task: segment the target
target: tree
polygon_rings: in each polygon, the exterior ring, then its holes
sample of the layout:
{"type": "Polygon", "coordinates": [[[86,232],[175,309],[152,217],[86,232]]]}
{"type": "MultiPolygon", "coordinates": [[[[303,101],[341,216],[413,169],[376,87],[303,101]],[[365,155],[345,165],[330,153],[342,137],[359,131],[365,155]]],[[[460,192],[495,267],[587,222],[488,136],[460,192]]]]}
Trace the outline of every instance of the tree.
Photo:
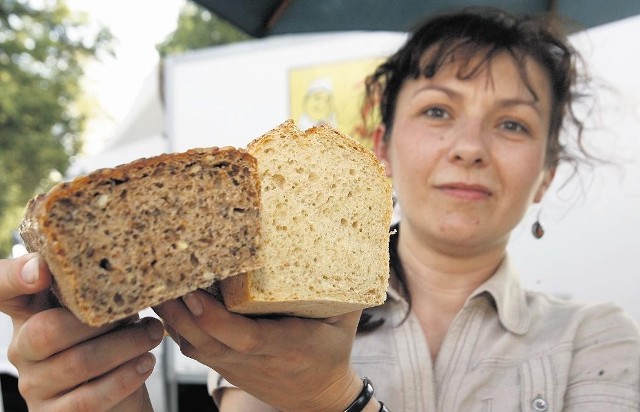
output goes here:
{"type": "Polygon", "coordinates": [[[37,192],[46,190],[64,175],[71,159],[81,148],[81,136],[85,122],[85,115],[76,103],[81,96],[80,81],[83,75],[83,65],[89,59],[100,57],[100,53],[111,53],[111,34],[107,29],[90,27],[85,16],[71,13],[63,0],[3,0],[0,4],[0,256],[8,256],[11,244],[11,234],[17,227],[27,201],[37,192]]]}
{"type": "Polygon", "coordinates": [[[177,28],[173,33],[169,34],[165,40],[156,46],[161,57],[190,50],[247,40],[250,36],[195,3],[191,1],[187,1],[181,10],[178,20],[177,28]]]}

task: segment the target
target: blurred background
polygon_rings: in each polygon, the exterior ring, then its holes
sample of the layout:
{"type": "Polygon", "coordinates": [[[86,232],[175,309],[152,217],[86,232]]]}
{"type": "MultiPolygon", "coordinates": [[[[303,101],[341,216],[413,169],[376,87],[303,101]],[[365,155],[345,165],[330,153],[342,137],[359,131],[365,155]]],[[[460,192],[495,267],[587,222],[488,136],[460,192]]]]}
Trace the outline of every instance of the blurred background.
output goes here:
{"type": "MultiPolygon", "coordinates": [[[[425,16],[450,7],[482,3],[527,13],[551,15],[571,36],[571,40],[582,53],[597,83],[598,105],[593,109],[589,145],[612,159],[614,166],[585,171],[569,185],[561,185],[572,170],[562,170],[540,212],[537,208],[514,233],[511,251],[527,287],[542,289],[569,299],[616,301],[640,323],[640,310],[637,254],[640,223],[640,60],[634,44],[640,36],[640,0],[597,2],[584,0],[524,1],[399,1],[392,3],[373,0],[266,0],[262,1],[158,0],[0,0],[0,257],[19,256],[25,252],[17,231],[27,200],[55,184],[92,171],[148,156],[200,146],[241,146],[290,117],[299,121],[330,122],[366,145],[370,143],[360,117],[363,109],[359,107],[363,77],[385,56],[394,51],[418,16],[425,16]],[[532,240],[528,228],[539,212],[548,234],[540,241],[532,240]]],[[[156,411],[215,410],[205,388],[206,368],[182,356],[169,340],[156,349],[157,365],[149,385],[156,411]]],[[[11,319],[0,313],[0,412],[26,410],[16,388],[16,371],[6,359],[6,348],[11,336],[11,319]]]]}

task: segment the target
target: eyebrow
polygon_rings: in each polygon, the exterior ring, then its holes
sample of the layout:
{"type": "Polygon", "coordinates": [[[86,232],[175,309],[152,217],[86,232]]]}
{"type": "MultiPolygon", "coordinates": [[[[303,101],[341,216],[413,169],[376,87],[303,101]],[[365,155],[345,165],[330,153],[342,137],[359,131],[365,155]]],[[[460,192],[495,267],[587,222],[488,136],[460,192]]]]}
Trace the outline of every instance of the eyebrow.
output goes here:
{"type": "Polygon", "coordinates": [[[542,111],[538,103],[540,100],[533,98],[534,99],[512,98],[508,98],[499,101],[499,105],[502,107],[525,106],[531,107],[534,110],[540,115],[542,115],[542,111]]]}
{"type": "Polygon", "coordinates": [[[421,87],[412,93],[412,97],[414,97],[421,92],[433,90],[441,92],[455,98],[460,98],[460,93],[450,88],[442,86],[436,85],[426,85],[421,87]]]}
{"type": "MultiPolygon", "coordinates": [[[[516,97],[512,98],[506,98],[497,101],[500,107],[526,106],[530,107],[540,115],[542,115],[541,109],[538,103],[539,99],[534,98],[528,99],[516,97]]],[[[457,99],[461,99],[461,94],[455,90],[448,87],[436,85],[426,85],[413,92],[412,97],[414,97],[422,92],[434,90],[445,94],[452,98],[457,99]]]]}

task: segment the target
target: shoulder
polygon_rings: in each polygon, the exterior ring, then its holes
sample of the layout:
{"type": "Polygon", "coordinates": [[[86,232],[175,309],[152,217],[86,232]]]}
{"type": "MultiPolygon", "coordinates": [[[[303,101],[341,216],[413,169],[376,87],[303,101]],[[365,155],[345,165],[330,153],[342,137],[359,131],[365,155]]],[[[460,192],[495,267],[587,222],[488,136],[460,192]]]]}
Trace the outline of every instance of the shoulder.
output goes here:
{"type": "Polygon", "coordinates": [[[640,346],[640,328],[638,324],[623,308],[612,302],[583,302],[564,299],[546,293],[534,291],[527,291],[525,296],[533,327],[554,326],[563,329],[569,329],[575,332],[576,339],[586,339],[598,334],[606,334],[609,338],[624,337],[633,338],[640,346]]]}
{"type": "Polygon", "coordinates": [[[564,387],[564,410],[581,410],[587,404],[600,410],[636,411],[640,403],[640,329],[636,321],[621,307],[609,302],[586,303],[562,299],[546,293],[527,291],[525,295],[530,318],[530,324],[526,335],[529,342],[537,342],[539,348],[553,359],[552,363],[556,374],[556,382],[564,387]]]}
{"type": "Polygon", "coordinates": [[[614,382],[629,384],[636,392],[640,387],[640,328],[635,320],[623,309],[617,305],[609,302],[589,303],[577,302],[560,299],[550,295],[536,292],[527,292],[531,317],[531,321],[527,336],[536,341],[543,341],[545,346],[553,348],[555,352],[562,352],[568,356],[569,380],[578,381],[588,380],[605,381],[609,379],[614,382]]]}

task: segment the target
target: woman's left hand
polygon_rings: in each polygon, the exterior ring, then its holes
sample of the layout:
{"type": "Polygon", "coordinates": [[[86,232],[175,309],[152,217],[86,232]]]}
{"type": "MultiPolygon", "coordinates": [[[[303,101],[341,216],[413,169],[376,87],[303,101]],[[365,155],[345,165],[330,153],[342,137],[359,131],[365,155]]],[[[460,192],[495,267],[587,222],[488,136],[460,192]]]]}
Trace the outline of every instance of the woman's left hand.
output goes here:
{"type": "Polygon", "coordinates": [[[182,353],[214,369],[230,382],[259,399],[282,410],[344,410],[362,389],[361,380],[352,369],[350,363],[350,354],[361,311],[321,320],[292,317],[260,318],[251,318],[227,311],[223,304],[206,292],[199,290],[179,299],[167,302],[153,309],[165,322],[165,326],[180,347],[182,353]]]}

